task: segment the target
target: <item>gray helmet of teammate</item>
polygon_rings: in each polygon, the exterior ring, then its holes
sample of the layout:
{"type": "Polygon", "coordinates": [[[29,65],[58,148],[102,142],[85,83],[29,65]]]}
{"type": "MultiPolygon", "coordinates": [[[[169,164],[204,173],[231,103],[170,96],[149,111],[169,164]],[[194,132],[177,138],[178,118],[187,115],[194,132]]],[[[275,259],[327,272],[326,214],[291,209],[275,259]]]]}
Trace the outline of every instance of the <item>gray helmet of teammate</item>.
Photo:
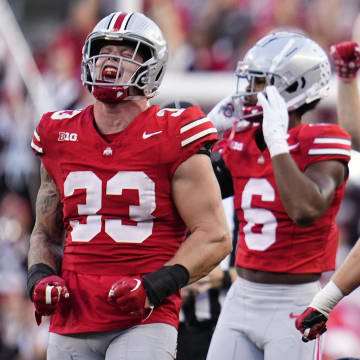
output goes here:
{"type": "Polygon", "coordinates": [[[94,88],[101,88],[100,94],[111,99],[114,95],[116,100],[117,94],[117,88],[123,89],[126,96],[122,95],[121,98],[130,98],[127,91],[130,86],[138,88],[144,96],[148,98],[153,97],[156,93],[160,85],[164,75],[168,57],[168,50],[166,41],[158,25],[146,16],[140,13],[129,13],[115,12],[102,19],[88,36],[83,47],[82,70],[82,81],[94,94],[94,88]],[[116,72],[116,76],[113,81],[109,82],[97,79],[96,68],[96,62],[101,57],[108,57],[109,55],[99,55],[100,49],[107,44],[131,44],[135,50],[132,58],[111,55],[119,64],[116,72]],[[125,60],[137,65],[138,69],[131,77],[125,81],[121,77],[121,68],[125,60]],[[144,62],[135,61],[136,54],[140,54],[143,58],[144,62]]]}
{"type": "Polygon", "coordinates": [[[257,93],[254,89],[254,82],[256,77],[265,77],[266,81],[266,85],[274,85],[279,91],[285,100],[289,111],[294,110],[305,104],[324,97],[328,94],[331,74],[330,64],[327,56],[323,49],[314,41],[299,33],[284,31],[280,31],[268,35],[259,40],[246,54],[243,61],[238,62],[235,75],[238,77],[237,95],[247,95],[257,93]],[[239,91],[240,83],[245,78],[250,86],[250,91],[239,91]]]}

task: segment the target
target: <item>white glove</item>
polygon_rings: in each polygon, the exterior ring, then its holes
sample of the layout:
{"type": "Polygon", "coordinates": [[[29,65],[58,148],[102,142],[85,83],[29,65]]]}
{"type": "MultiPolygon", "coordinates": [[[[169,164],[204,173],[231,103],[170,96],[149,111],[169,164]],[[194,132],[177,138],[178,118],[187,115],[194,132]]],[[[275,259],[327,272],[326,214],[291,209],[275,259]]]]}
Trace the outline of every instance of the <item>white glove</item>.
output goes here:
{"type": "MultiPolygon", "coordinates": [[[[207,114],[207,118],[212,122],[214,126],[217,130],[219,134],[222,134],[224,131],[232,129],[235,121],[239,120],[238,115],[235,110],[235,106],[234,101],[232,96],[228,96],[222,100],[207,114]]],[[[249,122],[245,120],[238,121],[238,122],[236,131],[241,131],[242,128],[248,126],[249,122]]]]}
{"type": "Polygon", "coordinates": [[[263,110],[263,119],[262,126],[264,138],[270,153],[271,157],[281,154],[290,152],[289,151],[287,140],[288,134],[287,134],[289,119],[289,117],[286,103],[278,91],[275,86],[268,86],[264,89],[267,95],[267,99],[262,92],[257,95],[258,101],[258,105],[262,106],[263,110]]]}
{"type": "Polygon", "coordinates": [[[213,124],[219,133],[232,129],[235,119],[234,105],[233,107],[231,96],[229,96],[222,100],[208,113],[207,117],[213,124]]]}

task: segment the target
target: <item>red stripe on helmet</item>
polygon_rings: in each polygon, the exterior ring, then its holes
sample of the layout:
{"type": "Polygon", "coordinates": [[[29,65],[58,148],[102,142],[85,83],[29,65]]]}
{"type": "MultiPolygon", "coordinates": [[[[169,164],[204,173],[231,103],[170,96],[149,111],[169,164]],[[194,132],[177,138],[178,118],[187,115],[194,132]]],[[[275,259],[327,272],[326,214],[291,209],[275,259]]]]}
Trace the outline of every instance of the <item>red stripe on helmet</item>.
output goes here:
{"type": "Polygon", "coordinates": [[[120,13],[114,24],[113,29],[117,31],[120,30],[122,24],[124,20],[127,15],[127,13],[120,13]]]}

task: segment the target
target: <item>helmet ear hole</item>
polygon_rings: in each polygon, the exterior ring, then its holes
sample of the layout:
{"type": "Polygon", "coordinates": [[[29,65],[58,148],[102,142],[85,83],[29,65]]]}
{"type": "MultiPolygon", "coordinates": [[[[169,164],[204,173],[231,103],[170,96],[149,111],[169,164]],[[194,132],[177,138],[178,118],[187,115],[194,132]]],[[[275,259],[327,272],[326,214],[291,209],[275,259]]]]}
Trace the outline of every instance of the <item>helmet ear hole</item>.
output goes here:
{"type": "Polygon", "coordinates": [[[289,86],[287,87],[285,91],[289,93],[293,93],[293,92],[297,91],[299,83],[298,82],[297,80],[296,82],[295,82],[289,86]]]}
{"type": "MultiPolygon", "coordinates": [[[[298,90],[299,85],[299,81],[296,81],[287,88],[286,87],[286,91],[289,93],[292,93],[298,90]]],[[[301,80],[301,83],[300,88],[303,89],[305,87],[306,83],[306,81],[304,77],[302,76],[300,80],[301,80]]]]}

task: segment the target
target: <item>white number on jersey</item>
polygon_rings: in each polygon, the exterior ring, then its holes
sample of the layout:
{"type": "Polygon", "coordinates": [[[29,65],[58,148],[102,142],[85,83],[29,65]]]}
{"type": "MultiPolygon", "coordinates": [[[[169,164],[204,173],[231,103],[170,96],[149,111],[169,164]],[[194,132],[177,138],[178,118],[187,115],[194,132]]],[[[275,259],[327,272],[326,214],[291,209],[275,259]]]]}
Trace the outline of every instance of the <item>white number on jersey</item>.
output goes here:
{"type": "Polygon", "coordinates": [[[250,178],[243,189],[241,206],[244,214],[244,218],[247,223],[244,227],[245,241],[249,249],[254,250],[264,251],[272,245],[276,240],[276,234],[277,222],[276,218],[270,210],[259,208],[251,208],[251,202],[254,195],[260,195],[262,201],[275,201],[275,192],[271,184],[265,179],[250,178]],[[255,225],[262,226],[261,232],[257,233],[252,230],[255,225]]]}
{"type": "Polygon", "coordinates": [[[186,109],[179,109],[169,108],[166,108],[159,110],[156,115],[160,117],[160,116],[164,116],[166,111],[172,112],[173,113],[169,116],[176,117],[177,117],[181,115],[186,109]]]}
{"type": "MultiPolygon", "coordinates": [[[[144,172],[128,171],[120,171],[106,182],[106,195],[121,195],[124,189],[136,189],[139,194],[139,205],[129,205],[129,219],[137,222],[137,225],[124,225],[120,219],[105,219],[105,232],[116,242],[124,242],[141,243],[152,234],[153,224],[154,217],[150,214],[156,209],[155,196],[155,184],[144,172]]],[[[72,240],[82,242],[89,242],[100,232],[102,223],[101,216],[95,214],[102,208],[102,181],[97,175],[90,171],[78,171],[69,173],[64,183],[64,193],[65,197],[73,195],[75,189],[85,189],[86,193],[86,203],[77,205],[78,214],[86,216],[86,223],[82,224],[76,220],[70,221],[72,240]]]]}
{"type": "Polygon", "coordinates": [[[72,118],[73,117],[80,113],[83,110],[61,110],[63,111],[58,111],[53,113],[51,116],[52,119],[57,120],[72,118]]]}

